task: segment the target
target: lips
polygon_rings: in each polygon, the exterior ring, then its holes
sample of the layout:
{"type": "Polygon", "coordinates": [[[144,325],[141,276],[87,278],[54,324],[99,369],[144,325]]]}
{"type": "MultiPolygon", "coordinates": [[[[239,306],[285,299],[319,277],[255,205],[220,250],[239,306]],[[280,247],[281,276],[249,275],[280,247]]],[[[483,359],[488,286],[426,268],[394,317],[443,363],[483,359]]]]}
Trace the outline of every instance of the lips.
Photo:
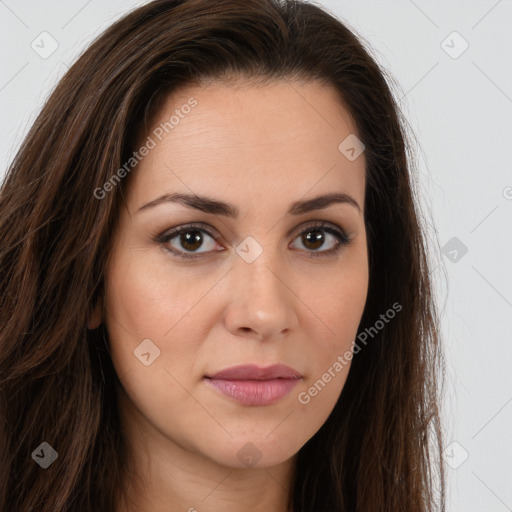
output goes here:
{"type": "Polygon", "coordinates": [[[279,364],[263,368],[253,365],[242,365],[223,370],[205,378],[206,383],[218,392],[227,397],[245,405],[254,406],[260,406],[269,405],[281,399],[288,394],[302,378],[302,374],[287,366],[279,364]]]}
{"type": "Polygon", "coordinates": [[[255,365],[242,365],[229,368],[216,373],[211,376],[207,376],[207,378],[222,380],[262,380],[285,379],[298,379],[303,378],[301,374],[295,370],[285,365],[279,364],[278,364],[263,368],[255,365]]]}

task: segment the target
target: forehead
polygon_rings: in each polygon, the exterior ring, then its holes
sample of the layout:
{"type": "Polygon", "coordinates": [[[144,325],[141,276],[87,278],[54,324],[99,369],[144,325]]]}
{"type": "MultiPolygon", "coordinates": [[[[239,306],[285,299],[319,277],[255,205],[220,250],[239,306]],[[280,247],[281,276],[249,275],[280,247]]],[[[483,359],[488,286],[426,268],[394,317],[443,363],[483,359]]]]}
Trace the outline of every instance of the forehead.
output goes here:
{"type": "Polygon", "coordinates": [[[357,133],[357,128],[349,113],[344,107],[336,90],[317,81],[308,83],[284,81],[278,81],[264,85],[248,82],[220,83],[184,88],[170,95],[162,105],[146,135],[152,139],[154,147],[142,160],[133,174],[132,197],[139,202],[150,199],[152,194],[176,190],[198,193],[205,190],[228,194],[246,191],[249,184],[254,193],[295,190],[296,194],[303,195],[314,186],[328,192],[335,188],[358,196],[361,203],[364,196],[365,167],[364,154],[352,162],[339,149],[340,143],[349,136],[357,133]]]}

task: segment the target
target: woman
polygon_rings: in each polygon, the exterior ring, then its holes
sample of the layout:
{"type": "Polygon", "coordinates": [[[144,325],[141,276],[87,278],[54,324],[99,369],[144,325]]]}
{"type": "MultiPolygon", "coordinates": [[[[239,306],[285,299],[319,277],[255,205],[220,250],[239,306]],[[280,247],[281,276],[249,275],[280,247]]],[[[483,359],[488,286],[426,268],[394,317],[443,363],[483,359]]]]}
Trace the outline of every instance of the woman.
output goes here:
{"type": "Polygon", "coordinates": [[[1,192],[1,432],[0,509],[19,511],[220,511],[444,511],[444,489],[438,395],[441,355],[436,310],[431,293],[424,231],[415,198],[405,130],[382,70],[342,22],[311,3],[287,0],[157,0],[142,6],[115,23],[87,49],[55,88],[7,172],[1,192]]]}

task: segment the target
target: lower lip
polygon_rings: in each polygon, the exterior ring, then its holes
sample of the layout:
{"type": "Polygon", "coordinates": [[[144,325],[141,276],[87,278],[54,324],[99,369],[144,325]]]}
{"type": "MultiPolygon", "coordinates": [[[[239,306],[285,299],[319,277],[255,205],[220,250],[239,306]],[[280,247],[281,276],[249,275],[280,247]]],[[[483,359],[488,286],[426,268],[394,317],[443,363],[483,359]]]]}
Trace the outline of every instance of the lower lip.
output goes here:
{"type": "Polygon", "coordinates": [[[208,383],[217,390],[245,405],[258,406],[262,406],[271,404],[279,400],[291,392],[300,379],[284,379],[262,380],[228,380],[212,379],[206,378],[208,383]]]}

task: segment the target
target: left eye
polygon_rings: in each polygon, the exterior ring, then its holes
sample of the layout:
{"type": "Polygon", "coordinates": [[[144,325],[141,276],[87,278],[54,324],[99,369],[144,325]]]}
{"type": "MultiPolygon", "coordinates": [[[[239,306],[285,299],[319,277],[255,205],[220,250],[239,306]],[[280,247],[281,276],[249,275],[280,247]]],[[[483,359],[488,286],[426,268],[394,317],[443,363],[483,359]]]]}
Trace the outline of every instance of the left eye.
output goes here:
{"type": "MultiPolygon", "coordinates": [[[[189,225],[180,227],[156,237],[155,241],[161,244],[171,253],[177,257],[185,259],[190,259],[199,257],[203,254],[210,252],[215,251],[216,237],[207,228],[202,225],[189,225]],[[204,245],[205,236],[201,233],[205,233],[210,240],[209,245],[204,251],[198,251],[199,248],[204,245]],[[176,248],[171,242],[177,238],[183,250],[176,248]],[[192,254],[187,252],[192,250],[192,254]]],[[[334,227],[326,226],[323,222],[322,224],[307,227],[295,237],[300,239],[305,248],[313,251],[308,254],[308,257],[313,257],[326,256],[340,250],[343,246],[348,244],[350,240],[344,231],[334,227]],[[323,246],[330,237],[333,241],[333,245],[330,249],[319,251],[317,249],[323,246]]]]}
{"type": "Polygon", "coordinates": [[[308,249],[315,250],[323,246],[330,236],[333,243],[331,248],[320,252],[326,253],[330,253],[334,251],[342,245],[349,242],[345,234],[331,228],[319,227],[310,227],[300,233],[297,238],[299,238],[304,246],[308,249]],[[327,233],[327,236],[324,234],[327,233]]]}

